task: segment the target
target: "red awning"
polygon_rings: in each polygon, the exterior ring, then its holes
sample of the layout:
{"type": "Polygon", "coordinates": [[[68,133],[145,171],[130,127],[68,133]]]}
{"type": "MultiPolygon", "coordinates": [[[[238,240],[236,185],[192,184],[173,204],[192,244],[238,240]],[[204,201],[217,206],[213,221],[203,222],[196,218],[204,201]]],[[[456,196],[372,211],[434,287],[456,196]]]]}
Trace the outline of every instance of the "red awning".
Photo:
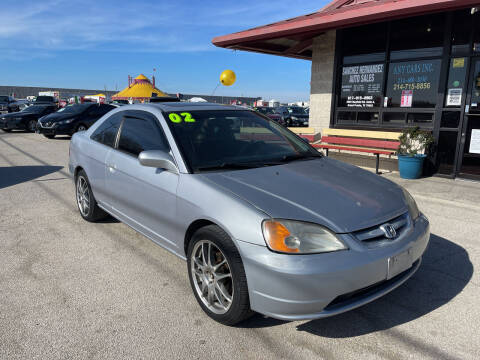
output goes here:
{"type": "Polygon", "coordinates": [[[305,59],[311,59],[312,53],[311,49],[313,38],[328,30],[361,25],[385,20],[419,15],[468,7],[476,5],[480,6],[480,0],[335,0],[317,12],[235,33],[214,38],[212,42],[215,46],[233,49],[244,50],[305,59]]]}

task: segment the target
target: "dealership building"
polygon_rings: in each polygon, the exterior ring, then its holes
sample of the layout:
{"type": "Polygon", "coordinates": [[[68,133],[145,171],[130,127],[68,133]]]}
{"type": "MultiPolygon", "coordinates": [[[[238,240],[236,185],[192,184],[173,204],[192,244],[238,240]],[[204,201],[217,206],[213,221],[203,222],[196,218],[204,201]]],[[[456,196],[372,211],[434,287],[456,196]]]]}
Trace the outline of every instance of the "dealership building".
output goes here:
{"type": "Polygon", "coordinates": [[[297,58],[311,61],[310,125],[319,138],[323,128],[353,129],[397,132],[409,127],[418,126],[433,133],[437,143],[430,155],[433,173],[450,177],[464,177],[480,180],[480,1],[458,0],[335,0],[317,12],[294,18],[215,38],[213,44],[220,47],[297,58]]]}

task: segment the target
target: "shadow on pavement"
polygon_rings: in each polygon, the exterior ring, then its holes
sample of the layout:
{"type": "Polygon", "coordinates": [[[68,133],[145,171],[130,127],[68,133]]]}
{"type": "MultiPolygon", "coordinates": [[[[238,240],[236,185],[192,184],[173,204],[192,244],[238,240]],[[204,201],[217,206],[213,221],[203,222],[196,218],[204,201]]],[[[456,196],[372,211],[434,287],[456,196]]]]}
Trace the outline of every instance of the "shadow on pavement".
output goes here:
{"type": "Polygon", "coordinates": [[[392,328],[419,318],[450,302],[469,282],[473,273],[473,266],[465,249],[454,243],[442,237],[432,234],[429,247],[424,255],[422,264],[418,271],[405,283],[395,290],[378,300],[359,308],[346,313],[329,318],[311,321],[297,326],[297,330],[304,331],[320,336],[332,338],[344,338],[358,336],[392,328]]]}
{"type": "Polygon", "coordinates": [[[56,172],[62,169],[62,166],[12,166],[8,167],[0,167],[0,189],[18,184],[24,182],[30,181],[37,178],[56,172]]]}
{"type": "MultiPolygon", "coordinates": [[[[305,322],[297,326],[297,330],[328,338],[348,338],[367,334],[392,328],[419,318],[450,302],[469,282],[473,273],[473,266],[465,249],[458,245],[442,237],[432,234],[429,247],[424,255],[422,264],[417,273],[398,288],[378,300],[348,312],[333,317],[305,322]]],[[[252,317],[237,326],[244,328],[260,328],[280,325],[286,322],[256,314],[252,317]]]]}

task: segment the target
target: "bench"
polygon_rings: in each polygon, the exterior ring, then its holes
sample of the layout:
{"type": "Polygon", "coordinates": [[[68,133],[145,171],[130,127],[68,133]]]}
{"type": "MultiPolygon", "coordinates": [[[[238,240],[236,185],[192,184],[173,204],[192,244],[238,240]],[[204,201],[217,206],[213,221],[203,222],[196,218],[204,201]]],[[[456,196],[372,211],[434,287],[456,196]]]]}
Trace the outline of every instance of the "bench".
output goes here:
{"type": "Polygon", "coordinates": [[[289,127],[288,129],[303,138],[307,139],[311,142],[313,142],[314,141],[315,129],[311,127],[289,127]]]}
{"type": "Polygon", "coordinates": [[[313,147],[327,150],[326,151],[327,157],[329,149],[342,150],[355,152],[368,153],[376,155],[376,173],[379,174],[379,155],[395,155],[399,145],[399,137],[401,133],[394,132],[374,131],[353,130],[345,129],[329,129],[323,129],[322,134],[321,143],[312,144],[313,147]]]}

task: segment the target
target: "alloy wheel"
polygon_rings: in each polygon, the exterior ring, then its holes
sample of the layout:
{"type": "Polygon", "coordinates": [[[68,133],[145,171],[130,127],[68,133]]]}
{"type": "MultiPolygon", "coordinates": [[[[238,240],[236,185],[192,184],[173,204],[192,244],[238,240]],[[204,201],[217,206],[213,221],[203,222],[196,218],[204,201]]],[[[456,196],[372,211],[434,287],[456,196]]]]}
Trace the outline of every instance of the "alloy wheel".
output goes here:
{"type": "Polygon", "coordinates": [[[210,240],[200,240],[195,245],[192,253],[191,264],[191,269],[192,277],[196,293],[206,307],[215,314],[225,314],[230,308],[234,296],[233,289],[233,280],[230,266],[227,259],[221,250],[210,240]]]}
{"type": "Polygon", "coordinates": [[[83,176],[79,176],[77,180],[76,194],[77,196],[77,203],[80,211],[83,216],[88,216],[88,215],[90,208],[90,197],[88,184],[86,180],[83,176]]]}

